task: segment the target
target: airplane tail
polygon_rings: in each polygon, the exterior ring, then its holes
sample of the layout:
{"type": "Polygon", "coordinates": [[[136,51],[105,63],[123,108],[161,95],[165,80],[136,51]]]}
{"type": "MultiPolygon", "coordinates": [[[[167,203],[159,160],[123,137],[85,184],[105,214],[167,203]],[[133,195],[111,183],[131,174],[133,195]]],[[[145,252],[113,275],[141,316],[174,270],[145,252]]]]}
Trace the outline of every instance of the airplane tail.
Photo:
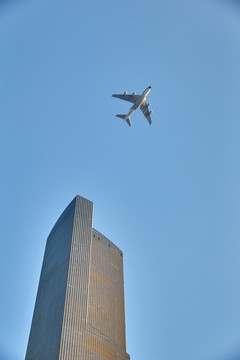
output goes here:
{"type": "Polygon", "coordinates": [[[131,128],[131,122],[130,117],[125,114],[119,114],[115,116],[119,118],[120,118],[126,121],[131,128]]]}

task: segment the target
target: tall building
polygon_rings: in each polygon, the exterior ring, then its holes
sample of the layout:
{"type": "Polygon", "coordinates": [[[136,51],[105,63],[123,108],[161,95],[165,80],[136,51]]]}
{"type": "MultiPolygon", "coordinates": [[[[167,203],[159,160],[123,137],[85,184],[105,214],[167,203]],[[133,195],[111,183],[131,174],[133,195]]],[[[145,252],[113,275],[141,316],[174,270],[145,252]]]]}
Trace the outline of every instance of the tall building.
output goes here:
{"type": "Polygon", "coordinates": [[[52,230],[47,240],[33,317],[25,360],[130,360],[129,356],[126,352],[125,323],[123,270],[123,256],[122,251],[103,235],[92,228],[93,203],[77,195],[61,215],[52,230]]]}

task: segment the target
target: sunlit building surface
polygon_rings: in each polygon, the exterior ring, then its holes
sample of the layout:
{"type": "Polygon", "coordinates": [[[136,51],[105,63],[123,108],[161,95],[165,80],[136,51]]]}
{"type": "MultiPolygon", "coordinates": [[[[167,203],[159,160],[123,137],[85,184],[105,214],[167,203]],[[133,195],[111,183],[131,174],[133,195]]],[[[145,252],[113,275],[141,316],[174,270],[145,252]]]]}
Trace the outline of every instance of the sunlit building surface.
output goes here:
{"type": "Polygon", "coordinates": [[[123,263],[123,253],[113,243],[97,231],[92,228],[93,203],[77,195],[61,215],[48,237],[44,257],[35,306],[26,355],[26,360],[129,360],[129,356],[126,352],[124,298],[123,263]]]}

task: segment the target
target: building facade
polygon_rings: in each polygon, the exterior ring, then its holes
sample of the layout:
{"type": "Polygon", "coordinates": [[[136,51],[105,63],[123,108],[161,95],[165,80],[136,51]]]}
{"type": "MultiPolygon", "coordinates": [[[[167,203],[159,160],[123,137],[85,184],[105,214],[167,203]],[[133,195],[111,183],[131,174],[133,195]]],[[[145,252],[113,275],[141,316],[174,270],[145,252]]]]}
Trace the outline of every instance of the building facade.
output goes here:
{"type": "Polygon", "coordinates": [[[93,203],[77,195],[59,218],[48,237],[44,257],[30,333],[25,360],[130,360],[129,356],[126,351],[124,293],[123,266],[123,252],[104,236],[92,228],[93,203]]]}

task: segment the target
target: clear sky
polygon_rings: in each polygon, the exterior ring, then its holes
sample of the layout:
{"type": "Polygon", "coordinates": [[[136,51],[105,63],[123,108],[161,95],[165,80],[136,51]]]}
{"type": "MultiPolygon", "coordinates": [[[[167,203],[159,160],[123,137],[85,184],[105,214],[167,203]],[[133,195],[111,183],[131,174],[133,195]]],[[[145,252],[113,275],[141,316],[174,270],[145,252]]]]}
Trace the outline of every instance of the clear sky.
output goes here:
{"type": "Polygon", "coordinates": [[[240,1],[168,0],[133,0],[129,1],[95,0],[0,0],[0,154],[1,158],[0,195],[1,242],[0,261],[0,360],[24,360],[46,239],[55,222],[70,201],[78,194],[94,202],[94,226],[124,251],[127,348],[132,360],[236,360],[240,358],[240,103],[240,1]],[[112,93],[141,92],[151,84],[152,90],[147,97],[153,110],[151,127],[138,109],[133,115],[131,128],[114,114],[128,112],[130,104],[111,97],[112,93]]]}

